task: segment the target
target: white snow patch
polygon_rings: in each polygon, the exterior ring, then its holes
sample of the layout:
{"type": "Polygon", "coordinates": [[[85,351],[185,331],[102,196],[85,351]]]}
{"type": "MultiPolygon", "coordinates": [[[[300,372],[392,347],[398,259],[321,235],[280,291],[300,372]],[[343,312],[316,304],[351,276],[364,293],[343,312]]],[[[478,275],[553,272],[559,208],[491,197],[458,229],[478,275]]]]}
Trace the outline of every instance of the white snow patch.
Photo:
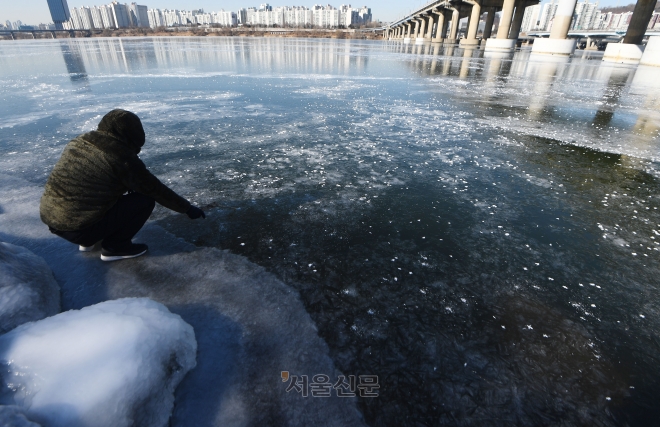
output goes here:
{"type": "Polygon", "coordinates": [[[25,409],[31,418],[49,426],[76,426],[115,427],[139,425],[144,426],[166,426],[174,404],[174,390],[189,370],[195,366],[196,343],[193,328],[162,305],[146,298],[126,298],[101,303],[78,310],[68,311],[46,319],[23,325],[0,337],[0,362],[3,366],[4,393],[13,393],[13,403],[25,409]]]}

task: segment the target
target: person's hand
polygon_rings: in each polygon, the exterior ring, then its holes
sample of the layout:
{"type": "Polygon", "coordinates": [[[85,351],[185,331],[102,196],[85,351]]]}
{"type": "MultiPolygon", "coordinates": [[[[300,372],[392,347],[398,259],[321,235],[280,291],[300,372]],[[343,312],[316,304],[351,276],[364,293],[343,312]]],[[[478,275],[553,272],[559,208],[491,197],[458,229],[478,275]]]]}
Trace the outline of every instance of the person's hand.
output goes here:
{"type": "Polygon", "coordinates": [[[191,206],[187,212],[186,211],[187,216],[191,219],[197,219],[201,217],[205,219],[205,214],[202,209],[199,208],[191,205],[191,206]]]}

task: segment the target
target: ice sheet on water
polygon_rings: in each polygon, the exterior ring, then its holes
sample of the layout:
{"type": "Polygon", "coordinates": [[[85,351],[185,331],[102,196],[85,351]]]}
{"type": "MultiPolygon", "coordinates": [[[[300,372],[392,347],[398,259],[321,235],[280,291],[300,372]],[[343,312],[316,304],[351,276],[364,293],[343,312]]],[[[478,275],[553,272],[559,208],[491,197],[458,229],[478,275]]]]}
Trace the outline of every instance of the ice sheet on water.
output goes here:
{"type": "MultiPolygon", "coordinates": [[[[340,374],[329,357],[327,345],[320,339],[315,325],[305,310],[296,292],[245,258],[211,248],[200,250],[166,232],[160,227],[148,224],[135,239],[149,243],[150,251],[147,256],[118,263],[101,263],[98,252],[82,253],[73,245],[55,236],[40,222],[38,206],[42,188],[21,179],[0,174],[0,238],[27,246],[45,258],[52,267],[62,289],[62,302],[64,309],[79,308],[113,298],[146,297],[164,304],[194,327],[198,346],[197,367],[189,373],[177,390],[172,426],[208,425],[215,426],[274,425],[311,425],[360,426],[364,423],[353,398],[304,398],[299,394],[285,391],[287,384],[282,382],[280,372],[286,370],[297,376],[325,374],[336,380],[340,374]]],[[[182,214],[178,220],[190,221],[182,214]]],[[[205,222],[196,224],[207,230],[205,222]]]]}
{"type": "Polygon", "coordinates": [[[197,347],[193,328],[162,305],[146,298],[127,298],[101,303],[78,310],[69,311],[35,322],[27,323],[0,337],[0,363],[3,367],[3,396],[11,395],[10,402],[24,409],[29,417],[47,425],[60,427],[91,426],[126,427],[135,425],[158,427],[167,425],[174,402],[174,391],[188,371],[194,367],[197,347]]]}
{"type": "Polygon", "coordinates": [[[24,323],[42,319],[60,312],[60,289],[54,278],[51,270],[44,259],[24,248],[0,241],[0,334],[7,332],[24,323]]]}
{"type": "MultiPolygon", "coordinates": [[[[458,72],[433,80],[425,77],[431,57],[385,56],[388,62],[371,63],[367,75],[421,65],[398,82],[341,75],[341,90],[334,96],[307,95],[334,89],[341,73],[323,66],[286,72],[242,72],[239,59],[232,62],[241,72],[204,82],[186,78],[159,92],[137,88],[146,104],[135,105],[135,91],[125,94],[96,92],[90,100],[70,97],[62,101],[63,129],[79,125],[78,108],[107,108],[113,103],[141,108],[152,138],[143,152],[145,162],[178,191],[200,203],[236,205],[239,209],[213,209],[203,228],[168,216],[160,223],[192,243],[226,248],[252,257],[297,287],[333,351],[332,355],[345,372],[377,372],[390,379],[392,394],[364,407],[374,419],[391,419],[408,412],[425,424],[468,422],[480,417],[516,424],[545,424],[549,416],[576,424],[609,421],[596,389],[619,389],[620,380],[606,375],[614,360],[606,355],[596,364],[582,346],[590,335],[605,348],[631,332],[607,328],[607,316],[626,319],[626,312],[650,313],[657,268],[644,265],[640,244],[650,248],[651,227],[640,218],[655,218],[632,204],[647,196],[640,191],[618,203],[600,204],[603,194],[629,186],[658,186],[644,171],[653,171],[658,165],[604,152],[620,153],[616,144],[626,144],[640,100],[625,96],[616,102],[601,102],[600,89],[617,92],[600,80],[585,76],[573,84],[565,69],[599,69],[591,65],[560,67],[554,83],[538,81],[533,77],[553,76],[552,72],[535,72],[525,58],[505,62],[495,74],[485,68],[456,84],[458,72]],[[640,223],[618,234],[631,245],[624,260],[603,237],[595,222],[640,223]],[[202,100],[199,93],[240,88],[241,96],[223,104],[202,100]],[[499,321],[513,297],[519,298],[523,319],[510,312],[510,323],[499,321]],[[574,309],[571,301],[603,311],[603,323],[574,309]],[[601,295],[574,282],[596,280],[609,286],[601,295]],[[617,109],[611,126],[593,122],[594,116],[603,117],[617,109]],[[576,406],[600,415],[582,421],[576,406]],[[446,403],[443,407],[427,404],[430,393],[446,403]],[[592,377],[603,380],[598,386],[582,390],[592,377]],[[489,339],[492,328],[511,335],[489,339]],[[581,134],[593,150],[579,149],[581,134]],[[428,285],[438,280],[446,282],[449,289],[428,285]],[[578,337],[572,342],[561,341],[562,335],[578,337]],[[576,362],[562,356],[581,354],[576,362]],[[313,76],[298,80],[306,69],[313,76]],[[363,86],[353,92],[350,82],[363,86]],[[356,288],[352,296],[341,291],[356,288]],[[188,90],[198,83],[202,90],[188,90]],[[421,265],[418,253],[427,257],[421,265]]],[[[24,166],[26,179],[34,179],[30,166],[41,161],[26,155],[0,160],[12,172],[24,166]]],[[[657,331],[656,317],[648,314],[641,329],[628,324],[637,336],[647,337],[657,331]]],[[[627,152],[653,151],[653,137],[648,145],[627,152]]],[[[217,264],[218,253],[207,251],[208,263],[217,264]]],[[[193,265],[201,254],[175,261],[193,265]]],[[[165,274],[152,265],[151,275],[165,274]]],[[[457,67],[462,59],[447,57],[457,67]]],[[[103,89],[118,82],[107,80],[103,89]]]]}

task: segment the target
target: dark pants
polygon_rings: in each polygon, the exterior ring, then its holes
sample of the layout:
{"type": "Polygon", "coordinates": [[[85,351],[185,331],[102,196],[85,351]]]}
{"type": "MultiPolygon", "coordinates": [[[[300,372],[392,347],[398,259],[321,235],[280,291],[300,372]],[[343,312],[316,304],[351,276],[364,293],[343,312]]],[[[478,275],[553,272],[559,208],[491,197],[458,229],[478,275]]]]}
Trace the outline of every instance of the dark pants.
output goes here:
{"type": "Polygon", "coordinates": [[[151,214],[155,206],[155,200],[139,193],[130,193],[121,197],[118,201],[105,215],[102,220],[87,228],[75,231],[61,231],[50,228],[51,232],[73,243],[84,246],[91,246],[102,240],[102,248],[111,251],[120,251],[131,245],[131,240],[143,226],[151,214]]]}

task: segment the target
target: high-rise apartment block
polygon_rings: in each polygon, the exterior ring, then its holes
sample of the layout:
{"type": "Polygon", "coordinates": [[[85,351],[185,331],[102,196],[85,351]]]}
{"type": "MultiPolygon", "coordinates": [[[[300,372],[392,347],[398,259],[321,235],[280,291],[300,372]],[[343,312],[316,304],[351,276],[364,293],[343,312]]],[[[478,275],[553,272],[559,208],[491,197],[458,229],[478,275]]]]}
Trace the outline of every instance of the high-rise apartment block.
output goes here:
{"type": "MultiPolygon", "coordinates": [[[[68,17],[63,22],[64,29],[92,29],[146,27],[163,27],[197,25],[217,25],[230,27],[240,25],[291,27],[347,28],[352,26],[370,23],[372,19],[371,9],[367,7],[353,8],[349,5],[341,5],[339,9],[330,5],[324,6],[316,5],[311,9],[304,7],[273,7],[267,3],[233,12],[205,12],[201,9],[188,11],[183,10],[149,9],[145,6],[134,3],[122,4],[116,1],[106,5],[74,8],[66,10],[68,17]]],[[[66,7],[66,0],[60,0],[66,7]]]]}
{"type": "Polygon", "coordinates": [[[598,9],[598,2],[594,3],[589,3],[589,0],[585,0],[584,2],[576,4],[571,29],[576,30],[583,30],[594,29],[600,13],[598,9]]]}
{"type": "Polygon", "coordinates": [[[558,6],[558,0],[552,0],[548,3],[544,4],[539,21],[538,28],[539,31],[550,31],[551,25],[558,6]]]}
{"type": "Polygon", "coordinates": [[[181,26],[185,26],[198,24],[203,25],[207,25],[236,26],[238,22],[237,19],[237,13],[226,11],[213,12],[207,13],[201,9],[193,11],[149,9],[147,13],[149,26],[153,28],[162,27],[181,26]]]}
{"type": "Polygon", "coordinates": [[[115,1],[107,5],[75,8],[70,9],[70,18],[63,25],[65,29],[93,29],[143,27],[149,27],[149,18],[147,6],[139,5],[135,3],[127,4],[122,4],[115,1]]]}
{"type": "MultiPolygon", "coordinates": [[[[581,30],[612,30],[623,31],[627,29],[633,12],[627,12],[615,14],[611,12],[603,13],[599,10],[599,6],[598,2],[592,3],[588,0],[584,0],[577,3],[575,9],[570,29],[574,31],[581,30]]],[[[528,23],[533,20],[533,16],[535,12],[533,8],[539,6],[531,6],[526,9],[522,27],[523,32],[538,30],[539,31],[551,31],[554,18],[558,6],[559,0],[551,0],[542,6],[541,12],[536,29],[528,23]]],[[[660,14],[655,12],[648,26],[648,29],[660,29],[660,14]]]]}
{"type": "Polygon", "coordinates": [[[56,29],[62,29],[65,22],[69,21],[70,15],[68,5],[66,0],[47,0],[51,16],[56,29]]]}
{"type": "Polygon", "coordinates": [[[153,28],[163,26],[207,25],[212,24],[224,26],[249,25],[271,27],[314,27],[329,28],[346,27],[372,22],[371,9],[365,6],[361,8],[353,8],[349,5],[343,5],[338,9],[330,5],[324,6],[315,5],[312,9],[294,6],[274,7],[265,2],[258,7],[243,8],[235,12],[205,12],[201,10],[190,11],[149,9],[148,13],[149,25],[153,28]]]}
{"type": "Polygon", "coordinates": [[[538,5],[528,6],[525,10],[521,27],[521,32],[526,33],[530,31],[534,31],[538,29],[539,23],[539,19],[541,11],[541,7],[539,3],[538,5]]]}

